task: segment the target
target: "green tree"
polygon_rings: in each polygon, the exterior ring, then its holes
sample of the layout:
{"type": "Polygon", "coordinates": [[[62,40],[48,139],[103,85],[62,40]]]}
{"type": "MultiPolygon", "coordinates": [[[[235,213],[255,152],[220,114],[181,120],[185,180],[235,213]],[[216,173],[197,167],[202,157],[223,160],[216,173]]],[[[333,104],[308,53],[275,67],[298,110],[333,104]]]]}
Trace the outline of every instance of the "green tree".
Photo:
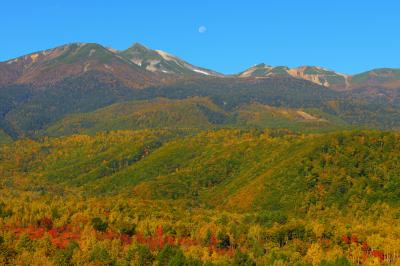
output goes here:
{"type": "Polygon", "coordinates": [[[108,223],[107,222],[102,220],[101,218],[97,217],[96,217],[92,219],[91,223],[94,229],[98,231],[102,232],[106,231],[108,227],[108,223]]]}

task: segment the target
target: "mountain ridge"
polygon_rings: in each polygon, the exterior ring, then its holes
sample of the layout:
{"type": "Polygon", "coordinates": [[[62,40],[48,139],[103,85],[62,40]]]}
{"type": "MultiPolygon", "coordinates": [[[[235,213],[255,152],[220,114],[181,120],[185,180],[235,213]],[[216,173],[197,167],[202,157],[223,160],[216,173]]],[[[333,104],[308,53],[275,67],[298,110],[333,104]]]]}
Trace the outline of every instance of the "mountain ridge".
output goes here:
{"type": "Polygon", "coordinates": [[[96,43],[81,43],[77,42],[31,53],[15,58],[0,62],[0,86],[16,83],[37,83],[42,86],[49,79],[61,78],[64,76],[77,75],[92,69],[117,75],[129,86],[142,88],[167,83],[180,78],[206,77],[226,77],[249,78],[284,77],[290,76],[310,81],[319,85],[339,91],[370,87],[392,88],[400,88],[400,69],[392,68],[377,68],[352,75],[341,73],[319,66],[310,66],[306,65],[292,68],[285,66],[272,66],[261,63],[236,74],[222,74],[216,71],[193,65],[172,54],[159,50],[154,50],[140,43],[136,43],[124,50],[119,50],[108,48],[96,43]],[[58,57],[61,63],[71,64],[75,67],[63,65],[57,72],[53,72],[47,68],[42,69],[38,66],[50,60],[53,64],[58,57]],[[129,77],[134,76],[134,80],[129,77]]]}

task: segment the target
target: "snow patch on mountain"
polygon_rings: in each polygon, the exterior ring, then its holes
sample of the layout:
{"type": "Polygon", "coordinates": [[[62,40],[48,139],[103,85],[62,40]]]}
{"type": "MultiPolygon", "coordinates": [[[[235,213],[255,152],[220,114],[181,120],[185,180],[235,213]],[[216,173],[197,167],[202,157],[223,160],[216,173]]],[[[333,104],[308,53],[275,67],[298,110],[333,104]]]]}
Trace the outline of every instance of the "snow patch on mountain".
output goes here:
{"type": "Polygon", "coordinates": [[[192,70],[198,73],[200,73],[206,75],[211,75],[211,74],[205,71],[200,70],[198,69],[194,69],[192,70]]]}

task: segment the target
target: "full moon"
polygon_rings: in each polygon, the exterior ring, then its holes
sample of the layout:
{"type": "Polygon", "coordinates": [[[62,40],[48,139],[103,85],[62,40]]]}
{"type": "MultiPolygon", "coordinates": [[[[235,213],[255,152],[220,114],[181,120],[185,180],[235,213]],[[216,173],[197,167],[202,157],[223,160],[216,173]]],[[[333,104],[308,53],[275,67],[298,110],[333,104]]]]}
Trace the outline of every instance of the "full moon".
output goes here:
{"type": "Polygon", "coordinates": [[[200,26],[198,29],[198,32],[201,33],[205,33],[207,30],[208,29],[204,26],[200,26]]]}

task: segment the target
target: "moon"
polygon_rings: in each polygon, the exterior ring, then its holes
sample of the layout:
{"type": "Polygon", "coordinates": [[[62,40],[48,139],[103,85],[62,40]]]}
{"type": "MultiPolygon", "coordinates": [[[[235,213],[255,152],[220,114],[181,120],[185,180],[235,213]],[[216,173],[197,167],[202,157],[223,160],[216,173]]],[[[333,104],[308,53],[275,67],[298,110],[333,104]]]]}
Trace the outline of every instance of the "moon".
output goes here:
{"type": "Polygon", "coordinates": [[[198,32],[201,33],[201,34],[206,32],[207,30],[208,29],[204,26],[200,26],[198,29],[198,32]]]}

